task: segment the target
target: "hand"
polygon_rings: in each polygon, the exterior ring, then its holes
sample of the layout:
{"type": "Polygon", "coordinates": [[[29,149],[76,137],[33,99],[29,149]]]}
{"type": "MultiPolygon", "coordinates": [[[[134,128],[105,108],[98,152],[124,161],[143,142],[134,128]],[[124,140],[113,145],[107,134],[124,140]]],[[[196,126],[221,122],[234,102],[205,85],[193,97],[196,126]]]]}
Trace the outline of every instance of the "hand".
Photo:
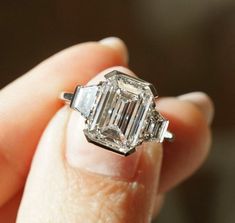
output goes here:
{"type": "Polygon", "coordinates": [[[135,153],[127,157],[122,157],[107,151],[87,142],[82,132],[82,121],[78,112],[72,111],[59,100],[58,96],[61,91],[72,91],[77,84],[85,84],[89,81],[95,83],[104,75],[101,71],[114,66],[118,69],[130,74],[134,75],[127,67],[127,50],[123,42],[116,38],[110,38],[97,42],[84,43],[74,46],[59,53],[45,61],[0,91],[0,222],[8,223],[14,222],[17,214],[17,223],[68,223],[110,222],[114,223],[149,222],[159,211],[166,193],[193,173],[200,166],[207,156],[211,140],[209,127],[213,114],[213,108],[211,100],[204,93],[192,93],[179,97],[163,98],[158,101],[158,110],[170,120],[170,129],[176,136],[176,140],[172,143],[159,144],[154,142],[146,144],[135,153]]]}

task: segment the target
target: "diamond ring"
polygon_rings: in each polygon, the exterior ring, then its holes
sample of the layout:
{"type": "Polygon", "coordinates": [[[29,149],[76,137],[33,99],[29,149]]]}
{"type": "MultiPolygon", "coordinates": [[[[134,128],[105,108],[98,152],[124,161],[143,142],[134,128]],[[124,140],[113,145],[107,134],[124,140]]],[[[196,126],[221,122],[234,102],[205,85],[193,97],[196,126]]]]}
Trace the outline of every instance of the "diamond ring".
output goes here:
{"type": "Polygon", "coordinates": [[[169,140],[173,140],[173,134],[167,131],[169,121],[164,118],[156,109],[155,100],[157,96],[157,93],[153,85],[143,80],[128,75],[117,70],[113,70],[105,75],[105,81],[102,81],[96,85],[86,86],[77,86],[74,93],[69,93],[63,92],[60,97],[63,100],[70,104],[70,108],[77,110],[85,119],[85,126],[84,133],[88,141],[111,151],[127,156],[136,150],[137,146],[147,141],[152,141],[154,140],[160,143],[165,139],[169,140]]]}

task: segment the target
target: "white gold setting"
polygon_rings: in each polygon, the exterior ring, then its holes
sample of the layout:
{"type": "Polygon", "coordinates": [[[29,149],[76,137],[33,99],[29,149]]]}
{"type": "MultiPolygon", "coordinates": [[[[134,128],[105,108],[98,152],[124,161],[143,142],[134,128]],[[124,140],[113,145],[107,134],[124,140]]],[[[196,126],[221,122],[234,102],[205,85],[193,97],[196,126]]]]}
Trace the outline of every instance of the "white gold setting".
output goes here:
{"type": "Polygon", "coordinates": [[[169,121],[164,118],[156,109],[155,98],[157,97],[157,93],[152,84],[137,78],[130,76],[119,71],[114,70],[104,76],[106,80],[101,82],[96,85],[86,86],[78,86],[73,94],[71,93],[61,93],[61,99],[69,103],[71,108],[80,112],[85,119],[86,126],[84,130],[84,133],[88,141],[109,150],[126,156],[135,151],[137,146],[147,141],[154,141],[161,143],[164,139],[171,140],[173,139],[173,134],[167,131],[169,121]]]}

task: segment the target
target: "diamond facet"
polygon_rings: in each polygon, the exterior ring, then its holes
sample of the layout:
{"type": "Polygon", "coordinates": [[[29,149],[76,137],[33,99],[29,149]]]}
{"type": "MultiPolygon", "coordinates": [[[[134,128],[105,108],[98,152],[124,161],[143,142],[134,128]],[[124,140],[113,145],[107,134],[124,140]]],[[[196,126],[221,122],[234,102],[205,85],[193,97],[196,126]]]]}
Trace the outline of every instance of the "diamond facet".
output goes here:
{"type": "Polygon", "coordinates": [[[86,125],[84,132],[88,140],[104,147],[115,151],[120,154],[127,155],[134,151],[137,145],[141,144],[145,138],[147,125],[150,123],[145,121],[150,119],[151,113],[155,105],[154,98],[157,92],[153,92],[152,87],[148,82],[132,77],[126,75],[118,71],[113,71],[105,76],[106,81],[99,83],[96,94],[96,98],[92,110],[87,118],[86,125]]]}

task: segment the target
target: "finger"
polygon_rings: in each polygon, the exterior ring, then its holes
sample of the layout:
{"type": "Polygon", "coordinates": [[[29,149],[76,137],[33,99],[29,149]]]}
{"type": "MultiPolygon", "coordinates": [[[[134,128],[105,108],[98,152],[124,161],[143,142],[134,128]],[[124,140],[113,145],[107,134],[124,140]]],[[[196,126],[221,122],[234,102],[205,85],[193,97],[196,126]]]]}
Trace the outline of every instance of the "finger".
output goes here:
{"type": "MultiPolygon", "coordinates": [[[[64,108],[54,118],[47,128],[41,140],[33,161],[17,220],[18,223],[25,222],[29,222],[33,223],[40,222],[68,222],[72,223],[87,222],[110,222],[114,223],[129,222],[149,222],[152,216],[153,208],[161,162],[162,149],[161,144],[153,143],[146,144],[136,152],[127,157],[123,157],[106,150],[102,149],[94,144],[88,143],[83,133],[83,121],[77,111],[70,114],[68,109],[64,108]]],[[[130,72],[124,69],[125,73],[130,73],[130,72]]]]}
{"type": "Polygon", "coordinates": [[[21,191],[17,194],[2,207],[1,206],[0,213],[0,222],[5,223],[14,223],[16,222],[16,218],[18,210],[22,196],[22,191],[21,191]]]}
{"type": "MultiPolygon", "coordinates": [[[[205,138],[202,137],[205,130],[201,131],[201,127],[196,127],[202,124],[207,127],[202,127],[206,130],[211,123],[214,111],[212,102],[208,96],[200,92],[196,92],[183,95],[177,98],[163,99],[158,103],[158,107],[163,113],[173,119],[170,122],[172,131],[176,134],[176,140],[173,144],[165,143],[163,163],[158,191],[163,192],[167,191],[185,179],[197,169],[200,165],[207,155],[209,147],[210,135],[209,137],[204,134],[205,138]],[[187,128],[192,129],[196,129],[196,133],[191,134],[197,139],[191,141],[192,136],[189,134],[187,129],[184,130],[185,137],[180,146],[179,142],[181,135],[178,134],[179,128],[183,131],[182,128],[187,128]],[[197,118],[199,111],[200,117],[199,124],[198,122],[199,118],[197,118]],[[193,142],[193,146],[188,147],[187,144],[191,144],[193,142]],[[173,120],[178,119],[178,124],[173,120]],[[191,158],[188,153],[193,153],[191,158]],[[183,158],[183,163],[178,159],[183,158]],[[190,163],[184,162],[188,159],[190,163]],[[186,124],[179,123],[180,122],[185,122],[186,124]],[[195,108],[197,111],[195,116],[195,108]],[[185,111],[187,111],[186,117],[185,115],[185,111]],[[189,151],[190,147],[193,151],[189,151]],[[169,148],[170,144],[173,146],[169,148]],[[189,105],[191,108],[187,108],[189,105]],[[177,127],[172,127],[177,125],[177,127]]],[[[158,193],[156,197],[153,218],[155,218],[159,214],[164,202],[164,194],[158,193]]]]}
{"type": "Polygon", "coordinates": [[[187,96],[179,98],[166,98],[159,101],[157,105],[159,110],[170,120],[170,129],[175,135],[175,141],[172,143],[165,143],[164,146],[163,162],[159,186],[159,193],[163,193],[166,192],[184,180],[199,168],[207,156],[211,142],[211,134],[209,125],[212,119],[213,113],[213,106],[209,97],[202,93],[192,93],[187,96]]]}
{"type": "Polygon", "coordinates": [[[59,93],[64,90],[72,91],[77,84],[84,84],[93,76],[98,72],[108,67],[116,65],[126,65],[126,49],[123,43],[116,38],[103,40],[99,43],[92,42],[77,45],[63,51],[50,58],[39,65],[28,73],[6,87],[0,93],[0,185],[0,206],[4,204],[9,198],[21,188],[24,183],[33,153],[43,130],[49,120],[62,104],[57,98],[59,93]]]}
{"type": "Polygon", "coordinates": [[[157,217],[161,210],[163,206],[165,199],[165,194],[157,194],[157,197],[156,195],[154,203],[153,216],[152,214],[153,218],[153,219],[157,217]]]}

